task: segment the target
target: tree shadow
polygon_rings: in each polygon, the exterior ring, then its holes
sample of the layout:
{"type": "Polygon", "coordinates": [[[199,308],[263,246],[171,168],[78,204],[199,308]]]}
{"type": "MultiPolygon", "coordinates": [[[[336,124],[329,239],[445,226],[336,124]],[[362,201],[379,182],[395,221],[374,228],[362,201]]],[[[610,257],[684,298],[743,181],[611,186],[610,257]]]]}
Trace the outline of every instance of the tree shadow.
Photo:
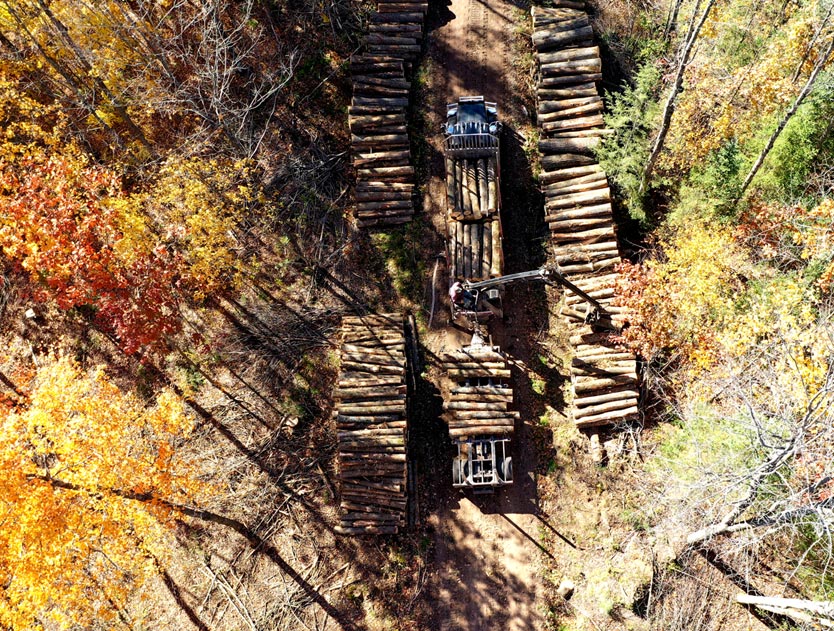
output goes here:
{"type": "Polygon", "coordinates": [[[449,0],[430,0],[428,4],[428,9],[425,20],[425,31],[427,35],[433,31],[445,25],[454,20],[456,16],[450,9],[452,2],[449,0]]]}
{"type": "Polygon", "coordinates": [[[459,517],[453,506],[445,506],[439,517],[443,524],[443,537],[436,536],[433,562],[435,578],[427,595],[433,609],[426,614],[426,619],[418,619],[421,628],[443,631],[457,631],[463,629],[499,629],[516,628],[536,629],[537,604],[527,585],[513,571],[514,564],[525,561],[514,556],[520,548],[530,546],[530,537],[510,519],[504,516],[513,526],[504,537],[514,538],[513,552],[502,542],[494,541],[488,544],[483,541],[484,534],[475,529],[470,521],[459,517]],[[494,548],[485,552],[484,545],[490,545],[494,548]]]}
{"type": "MultiPolygon", "coordinates": [[[[733,567],[715,551],[707,548],[696,548],[697,553],[734,585],[747,594],[760,597],[765,595],[752,585],[747,578],[733,567]]],[[[754,605],[746,604],[742,606],[762,623],[771,629],[789,629],[795,626],[794,620],[788,616],[759,609],[754,605]]]]}

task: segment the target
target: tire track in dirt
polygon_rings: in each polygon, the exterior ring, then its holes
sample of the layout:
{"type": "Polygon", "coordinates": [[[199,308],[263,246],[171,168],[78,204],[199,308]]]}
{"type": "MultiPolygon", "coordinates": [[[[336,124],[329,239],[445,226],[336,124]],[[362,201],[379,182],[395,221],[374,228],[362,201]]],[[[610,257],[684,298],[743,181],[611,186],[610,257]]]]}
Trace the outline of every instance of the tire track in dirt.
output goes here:
{"type": "MultiPolygon", "coordinates": [[[[427,525],[433,540],[425,597],[432,611],[430,619],[423,621],[423,628],[442,631],[535,631],[544,625],[540,609],[539,548],[536,485],[533,471],[536,455],[530,426],[538,418],[529,402],[529,380],[521,369],[513,369],[514,391],[523,399],[516,406],[522,413],[522,423],[516,426],[513,448],[515,484],[492,495],[463,494],[451,487],[451,461],[443,461],[427,475],[428,497],[422,504],[428,511],[427,525]]],[[[480,95],[497,103],[502,121],[522,120],[521,99],[513,97],[511,42],[519,7],[503,0],[444,0],[430,4],[427,22],[429,75],[427,119],[430,130],[438,130],[427,139],[430,149],[430,173],[424,204],[425,214],[439,235],[445,235],[445,186],[441,129],[445,116],[445,105],[463,95],[480,95]]],[[[451,327],[447,304],[436,311],[433,326],[422,341],[431,356],[462,346],[470,341],[467,333],[451,327]]],[[[489,325],[494,340],[514,358],[529,362],[531,333],[521,317],[512,329],[499,322],[489,325]]],[[[525,170],[507,163],[507,155],[524,152],[505,150],[509,132],[502,136],[502,187],[505,208],[513,208],[513,200],[507,200],[507,180],[529,177],[525,170]]],[[[529,252],[509,253],[511,240],[506,238],[504,246],[510,268],[514,257],[518,266],[525,267],[529,252]]],[[[448,279],[441,273],[436,289],[439,297],[445,297],[448,279]]],[[[526,293],[520,291],[513,311],[523,310],[526,293]]],[[[440,382],[437,369],[431,369],[432,382],[440,382]]]]}

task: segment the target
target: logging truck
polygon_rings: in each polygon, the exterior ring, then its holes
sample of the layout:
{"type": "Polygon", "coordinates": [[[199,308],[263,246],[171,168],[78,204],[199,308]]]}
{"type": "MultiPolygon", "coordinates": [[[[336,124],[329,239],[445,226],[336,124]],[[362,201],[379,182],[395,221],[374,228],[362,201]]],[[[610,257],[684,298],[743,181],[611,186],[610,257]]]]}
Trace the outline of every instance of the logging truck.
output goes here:
{"type": "MultiPolygon", "coordinates": [[[[499,133],[501,128],[495,103],[485,101],[484,96],[462,96],[456,102],[447,105],[444,146],[447,192],[448,259],[450,266],[450,279],[453,283],[462,280],[480,280],[500,276],[503,272],[503,261],[501,221],[499,133]]],[[[501,316],[501,293],[497,290],[486,295],[483,305],[487,312],[501,316]]]]}
{"type": "Polygon", "coordinates": [[[479,332],[478,321],[493,315],[502,316],[501,285],[477,293],[463,288],[462,284],[499,277],[503,274],[500,184],[499,122],[496,103],[488,102],[481,96],[464,96],[447,106],[444,146],[447,192],[447,242],[453,316],[463,313],[475,324],[475,333],[469,346],[443,354],[444,366],[454,385],[444,406],[448,417],[450,437],[456,446],[457,454],[453,461],[453,486],[488,491],[513,482],[510,440],[519,412],[507,410],[514,397],[509,382],[510,373],[505,357],[499,348],[487,344],[479,332]]]}

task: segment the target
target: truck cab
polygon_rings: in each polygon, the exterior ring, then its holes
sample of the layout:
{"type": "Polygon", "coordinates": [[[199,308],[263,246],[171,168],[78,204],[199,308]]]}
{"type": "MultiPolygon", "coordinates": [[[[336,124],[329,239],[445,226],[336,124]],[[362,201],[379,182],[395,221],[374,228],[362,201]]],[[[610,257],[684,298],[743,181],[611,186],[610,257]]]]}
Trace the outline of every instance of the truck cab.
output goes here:
{"type": "Polygon", "coordinates": [[[447,114],[445,128],[445,133],[449,136],[460,134],[485,133],[497,136],[500,131],[501,124],[498,120],[497,104],[492,102],[486,102],[483,96],[463,96],[455,103],[447,104],[447,114]]]}

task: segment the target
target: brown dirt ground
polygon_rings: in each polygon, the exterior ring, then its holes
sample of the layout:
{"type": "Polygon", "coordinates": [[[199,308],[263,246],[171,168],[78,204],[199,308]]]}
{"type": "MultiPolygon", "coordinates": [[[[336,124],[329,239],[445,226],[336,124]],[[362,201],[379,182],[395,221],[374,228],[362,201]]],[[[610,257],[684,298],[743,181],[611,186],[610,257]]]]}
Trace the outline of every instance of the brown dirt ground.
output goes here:
{"type": "MultiPolygon", "coordinates": [[[[539,578],[539,517],[535,466],[537,458],[534,436],[537,416],[529,414],[537,407],[524,399],[531,393],[524,365],[532,356],[530,340],[543,325],[534,318],[520,317],[511,325],[496,322],[489,327],[493,337],[519,364],[514,370],[514,386],[523,419],[514,436],[514,485],[493,495],[464,494],[450,488],[451,462],[448,443],[440,448],[445,457],[433,462],[424,460],[422,475],[424,524],[432,539],[425,596],[433,606],[420,627],[440,630],[471,631],[484,629],[533,630],[543,627],[541,584],[539,578]]],[[[498,103],[500,116],[507,126],[502,141],[502,162],[504,205],[507,209],[507,181],[525,182],[528,190],[532,183],[513,121],[524,121],[525,115],[513,87],[513,36],[521,9],[508,1],[454,0],[444,6],[430,10],[428,50],[429,78],[427,112],[423,112],[429,125],[430,171],[424,202],[425,213],[437,234],[445,234],[445,185],[440,132],[447,103],[462,95],[480,95],[498,103]]],[[[451,325],[444,295],[448,282],[441,264],[436,287],[439,306],[422,341],[426,348],[430,380],[436,391],[446,389],[432,356],[468,343],[469,333],[451,325]]],[[[526,270],[537,256],[523,229],[525,210],[515,223],[505,218],[506,271],[526,270]],[[516,241],[521,247],[513,248],[509,242],[516,241]]],[[[530,194],[526,190],[521,194],[527,203],[530,194]]],[[[511,306],[509,322],[516,317],[511,306]]],[[[443,423],[435,430],[446,433],[443,423]]],[[[534,302],[543,303],[541,293],[534,302]]]]}

